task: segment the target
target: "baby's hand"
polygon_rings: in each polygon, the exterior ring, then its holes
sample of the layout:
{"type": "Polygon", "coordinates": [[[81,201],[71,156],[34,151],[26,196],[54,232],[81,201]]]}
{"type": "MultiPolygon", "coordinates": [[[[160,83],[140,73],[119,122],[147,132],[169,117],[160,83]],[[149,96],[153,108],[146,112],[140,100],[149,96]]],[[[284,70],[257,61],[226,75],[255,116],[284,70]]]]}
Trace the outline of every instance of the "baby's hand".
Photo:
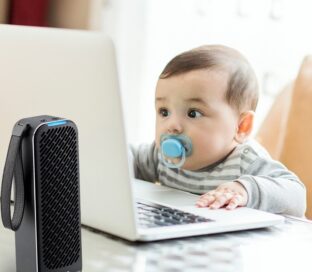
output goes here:
{"type": "Polygon", "coordinates": [[[196,204],[197,207],[207,207],[212,209],[216,209],[224,207],[227,209],[231,210],[237,207],[242,206],[246,206],[248,200],[248,196],[247,192],[243,186],[238,182],[232,181],[234,182],[228,182],[220,185],[214,190],[208,192],[200,197],[196,204]]]}

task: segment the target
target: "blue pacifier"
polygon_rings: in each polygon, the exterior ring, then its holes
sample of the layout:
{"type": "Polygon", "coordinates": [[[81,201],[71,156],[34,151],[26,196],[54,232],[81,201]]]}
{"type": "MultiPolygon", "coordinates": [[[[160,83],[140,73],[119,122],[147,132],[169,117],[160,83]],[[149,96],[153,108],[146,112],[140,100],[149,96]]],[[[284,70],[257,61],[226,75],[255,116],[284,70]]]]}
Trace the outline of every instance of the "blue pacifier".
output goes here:
{"type": "Polygon", "coordinates": [[[161,134],[160,145],[160,151],[161,159],[166,166],[170,168],[179,168],[185,163],[186,157],[191,155],[192,151],[192,142],[190,138],[184,135],[173,135],[163,134],[162,136],[161,134]],[[178,163],[176,163],[172,162],[172,159],[180,159],[178,163]]]}

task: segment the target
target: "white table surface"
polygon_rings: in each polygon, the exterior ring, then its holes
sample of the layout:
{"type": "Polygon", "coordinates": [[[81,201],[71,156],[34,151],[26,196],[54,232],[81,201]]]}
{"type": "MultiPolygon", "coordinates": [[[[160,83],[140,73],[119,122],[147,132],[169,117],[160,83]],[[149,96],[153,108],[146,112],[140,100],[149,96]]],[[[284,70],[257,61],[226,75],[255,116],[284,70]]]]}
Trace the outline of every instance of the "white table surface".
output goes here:
{"type": "MultiPolygon", "coordinates": [[[[204,236],[189,238],[147,243],[131,243],[106,234],[92,231],[86,228],[82,228],[83,271],[90,272],[96,272],[155,271],[173,272],[178,271],[206,271],[213,272],[217,271],[224,272],[229,271],[233,272],[246,271],[250,272],[265,271],[312,271],[311,253],[312,243],[312,223],[304,222],[293,219],[287,219],[286,223],[273,227],[254,230],[204,236]]],[[[0,272],[15,272],[15,249],[13,232],[0,227],[0,272]]]]}

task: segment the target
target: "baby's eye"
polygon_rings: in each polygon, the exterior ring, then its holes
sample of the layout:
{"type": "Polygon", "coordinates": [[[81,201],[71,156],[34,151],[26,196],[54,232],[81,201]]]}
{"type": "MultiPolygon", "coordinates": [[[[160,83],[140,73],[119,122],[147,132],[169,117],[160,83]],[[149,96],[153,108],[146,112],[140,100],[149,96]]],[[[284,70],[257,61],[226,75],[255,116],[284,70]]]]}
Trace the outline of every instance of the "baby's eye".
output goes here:
{"type": "Polygon", "coordinates": [[[188,111],[188,117],[193,118],[197,118],[202,116],[202,113],[197,110],[192,109],[188,111]]]}
{"type": "Polygon", "coordinates": [[[163,117],[168,117],[169,115],[170,114],[168,110],[164,108],[160,108],[158,111],[159,115],[163,117]]]}

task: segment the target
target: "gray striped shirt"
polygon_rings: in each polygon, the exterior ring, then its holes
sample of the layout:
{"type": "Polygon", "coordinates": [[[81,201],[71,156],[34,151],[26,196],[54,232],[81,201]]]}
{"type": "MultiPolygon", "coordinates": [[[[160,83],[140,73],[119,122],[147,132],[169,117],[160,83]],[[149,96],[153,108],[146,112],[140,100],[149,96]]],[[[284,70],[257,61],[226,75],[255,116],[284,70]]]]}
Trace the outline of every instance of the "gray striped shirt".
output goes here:
{"type": "Polygon", "coordinates": [[[133,159],[134,171],[136,178],[152,182],[157,181],[164,185],[190,192],[198,194],[203,194],[210,190],[216,189],[218,185],[231,181],[236,181],[242,184],[245,188],[248,194],[248,200],[247,207],[263,210],[275,213],[287,214],[297,216],[303,216],[306,208],[306,192],[305,187],[296,175],[290,171],[281,163],[272,159],[268,153],[260,144],[253,140],[251,140],[237,146],[231,154],[219,162],[197,171],[191,171],[180,169],[172,169],[165,166],[159,159],[158,151],[154,143],[150,144],[144,144],[137,147],[131,146],[133,159]]]}

